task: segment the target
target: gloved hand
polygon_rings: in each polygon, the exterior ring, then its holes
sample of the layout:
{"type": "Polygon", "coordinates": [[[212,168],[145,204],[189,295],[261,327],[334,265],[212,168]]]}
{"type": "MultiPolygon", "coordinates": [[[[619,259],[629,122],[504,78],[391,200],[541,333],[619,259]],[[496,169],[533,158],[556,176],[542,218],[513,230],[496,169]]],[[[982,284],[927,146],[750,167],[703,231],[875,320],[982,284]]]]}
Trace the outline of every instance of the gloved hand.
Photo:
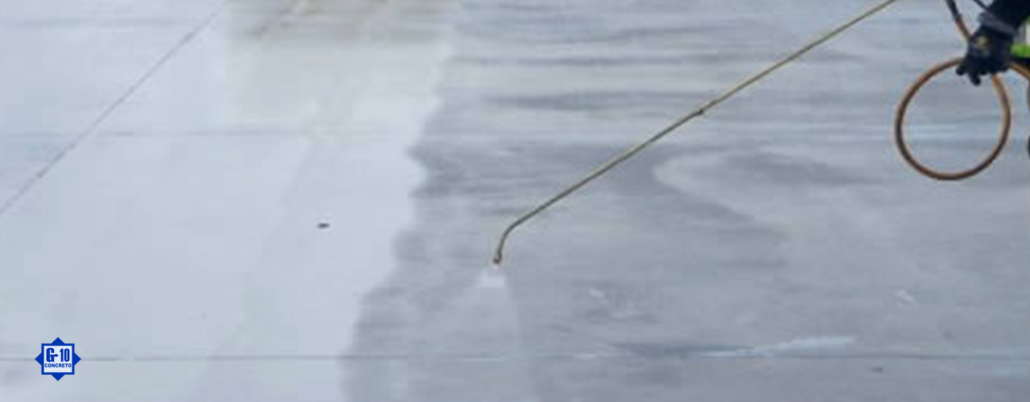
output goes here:
{"type": "Polygon", "coordinates": [[[958,75],[967,75],[970,81],[976,86],[980,85],[982,76],[1007,71],[1011,57],[1011,49],[1013,41],[1012,36],[982,25],[975,33],[970,40],[965,58],[956,70],[958,75]]]}

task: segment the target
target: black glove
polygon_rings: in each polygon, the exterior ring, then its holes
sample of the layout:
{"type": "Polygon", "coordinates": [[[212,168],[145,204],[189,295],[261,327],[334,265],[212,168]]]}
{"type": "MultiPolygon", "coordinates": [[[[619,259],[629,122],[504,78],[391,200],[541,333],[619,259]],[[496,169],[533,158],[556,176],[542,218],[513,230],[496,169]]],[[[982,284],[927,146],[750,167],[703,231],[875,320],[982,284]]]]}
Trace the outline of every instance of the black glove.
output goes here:
{"type": "Polygon", "coordinates": [[[983,25],[972,37],[969,42],[966,56],[955,72],[959,75],[967,75],[970,81],[975,85],[980,86],[982,76],[994,74],[1008,70],[1011,57],[1011,49],[1013,41],[1012,36],[987,27],[983,25]]]}

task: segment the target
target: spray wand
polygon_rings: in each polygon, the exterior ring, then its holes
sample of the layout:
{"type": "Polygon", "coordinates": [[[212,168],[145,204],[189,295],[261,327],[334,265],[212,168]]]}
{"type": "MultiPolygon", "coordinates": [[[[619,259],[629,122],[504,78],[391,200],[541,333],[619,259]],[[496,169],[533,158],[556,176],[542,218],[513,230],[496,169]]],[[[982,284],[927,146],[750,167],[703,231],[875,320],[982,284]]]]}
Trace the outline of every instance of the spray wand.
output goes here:
{"type": "MultiPolygon", "coordinates": [[[[505,246],[510,236],[516,229],[562,200],[576,192],[589,183],[636,155],[695,118],[702,116],[707,112],[778,70],[792,63],[801,57],[863,21],[877,14],[899,0],[885,0],[856,16],[756,74],[749,77],[682,117],[636,146],[631,147],[608,162],[600,166],[586,176],[518,218],[505,229],[498,242],[493,261],[498,266],[503,262],[505,246]]],[[[991,78],[1002,109],[1002,124],[998,142],[986,158],[970,169],[954,172],[939,171],[922,164],[910,150],[905,139],[904,124],[909,106],[921,89],[929,82],[943,72],[952,70],[962,62],[962,57],[951,59],[934,66],[915,81],[902,98],[895,117],[894,134],[897,147],[904,160],[918,172],[935,180],[954,181],[970,178],[982,172],[991,166],[1006,146],[1011,128],[1011,103],[1005,83],[995,74],[991,78]]],[[[945,0],[961,36],[968,41],[971,35],[955,0],[945,0]]],[[[1030,82],[1030,70],[1014,62],[1009,67],[1030,82]]],[[[982,9],[987,7],[981,0],[974,0],[982,9]]]]}
{"type": "Polygon", "coordinates": [[[778,70],[790,64],[819,46],[850,29],[854,26],[878,13],[899,0],[885,0],[848,21],[759,72],[747,78],[679,119],[641,143],[628,149],[608,162],[600,166],[583,178],[519,217],[505,229],[498,243],[493,260],[494,264],[499,265],[503,262],[505,246],[510,235],[519,227],[560,201],[568,197],[586,185],[634,156],[692,120],[703,115],[707,112],[778,70]]]}

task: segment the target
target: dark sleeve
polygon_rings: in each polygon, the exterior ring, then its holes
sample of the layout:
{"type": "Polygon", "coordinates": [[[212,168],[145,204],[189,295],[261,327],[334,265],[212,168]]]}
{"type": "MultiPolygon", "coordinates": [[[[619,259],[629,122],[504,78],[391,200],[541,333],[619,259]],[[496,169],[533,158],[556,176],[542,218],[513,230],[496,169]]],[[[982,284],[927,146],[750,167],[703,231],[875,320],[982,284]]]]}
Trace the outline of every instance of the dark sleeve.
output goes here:
{"type": "Polygon", "coordinates": [[[1002,21],[1013,27],[1019,27],[1030,18],[1030,0],[995,0],[989,8],[990,13],[1002,21]]]}

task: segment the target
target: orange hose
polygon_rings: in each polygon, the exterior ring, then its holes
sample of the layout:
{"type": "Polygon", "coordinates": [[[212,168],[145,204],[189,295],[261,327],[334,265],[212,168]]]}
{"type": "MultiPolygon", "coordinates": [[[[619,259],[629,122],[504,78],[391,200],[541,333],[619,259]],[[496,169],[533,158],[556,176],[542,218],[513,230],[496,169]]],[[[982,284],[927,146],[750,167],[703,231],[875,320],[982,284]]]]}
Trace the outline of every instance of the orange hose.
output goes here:
{"type": "Polygon", "coordinates": [[[993,164],[1005,147],[1010,133],[1012,116],[1010,100],[1006,86],[998,76],[992,76],[991,81],[999,100],[1002,112],[1002,124],[998,142],[988,156],[970,169],[954,172],[945,172],[931,168],[920,162],[910,150],[905,138],[904,125],[908,109],[914,99],[919,92],[927,83],[940,74],[956,67],[962,62],[963,58],[955,58],[939,64],[935,66],[925,73],[911,86],[903,97],[897,109],[894,127],[895,142],[901,155],[908,164],[920,173],[935,180],[948,181],[957,181],[972,177],[982,172],[993,164]]]}
{"type": "MultiPolygon", "coordinates": [[[[993,164],[1004,149],[1010,136],[1012,115],[1011,103],[1007,87],[998,75],[992,75],[991,81],[997,95],[1002,112],[1002,124],[998,142],[986,158],[971,168],[955,172],[946,172],[931,168],[920,162],[911,151],[905,139],[904,125],[909,106],[922,88],[929,82],[945,71],[949,71],[956,67],[962,62],[963,58],[954,58],[932,67],[918,78],[909,88],[901,100],[896,112],[894,128],[894,139],[899,151],[906,162],[921,174],[936,180],[947,181],[956,181],[970,178],[981,173],[993,164]]],[[[958,31],[967,41],[971,37],[970,32],[954,0],[948,0],[948,7],[952,14],[958,31]]],[[[1009,64],[1011,69],[1030,82],[1030,70],[1014,62],[1009,64]]]]}

